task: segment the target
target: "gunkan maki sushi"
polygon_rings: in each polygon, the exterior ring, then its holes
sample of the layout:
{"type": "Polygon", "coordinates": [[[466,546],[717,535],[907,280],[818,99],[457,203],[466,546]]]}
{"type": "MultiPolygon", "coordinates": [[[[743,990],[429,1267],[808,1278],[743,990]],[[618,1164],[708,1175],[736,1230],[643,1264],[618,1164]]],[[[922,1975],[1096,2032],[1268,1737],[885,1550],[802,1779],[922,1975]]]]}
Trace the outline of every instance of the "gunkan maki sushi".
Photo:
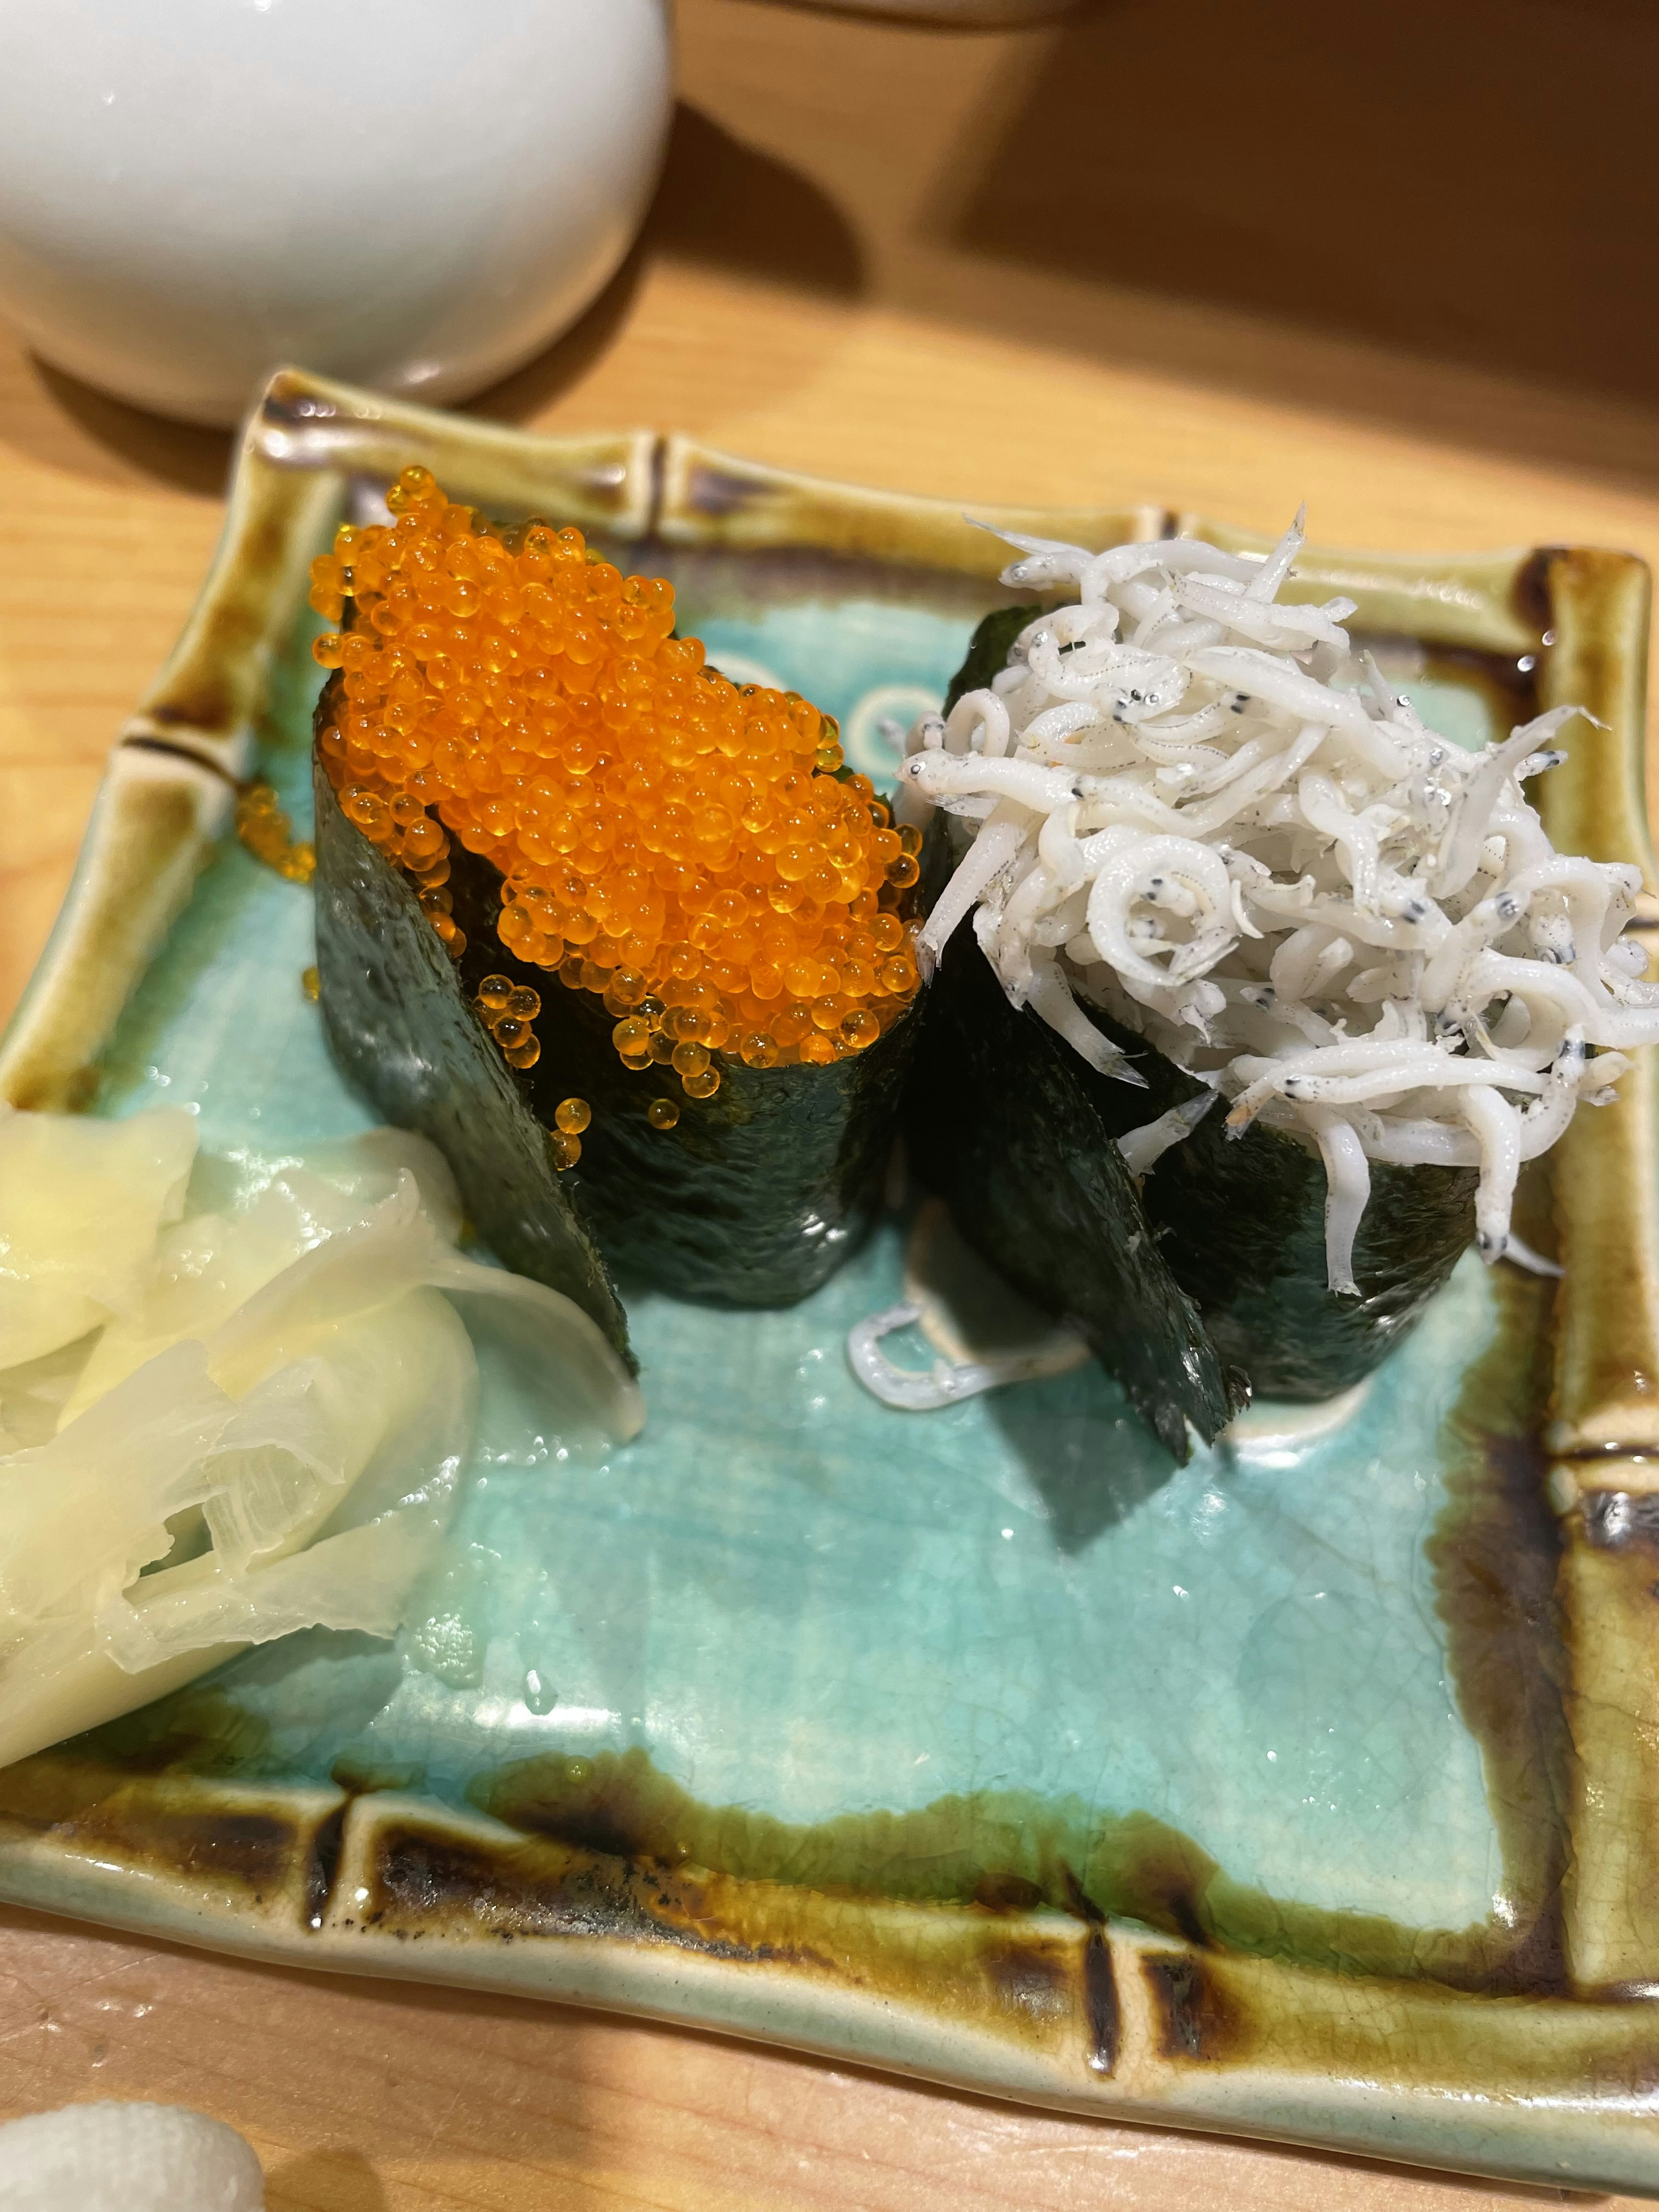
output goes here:
{"type": "Polygon", "coordinates": [[[915,1027],[920,838],[843,762],[834,723],[800,696],[727,681],[694,639],[677,636],[671,585],[622,573],[569,528],[495,529],[411,467],[391,492],[392,525],[344,529],[313,569],[313,606],[340,625],[313,648],[330,676],[316,714],[319,963],[323,1010],[335,1055],[387,1118],[429,1133],[448,1155],[475,1222],[510,1265],[567,1291],[622,1340],[613,1277],[715,1303],[776,1306],[806,1296],[849,1254],[878,1209],[915,1027]]]}
{"type": "Polygon", "coordinates": [[[1554,854],[1524,786],[1564,757],[1553,742],[1577,710],[1558,708],[1477,752],[1437,734],[1347,639],[1351,602],[1279,603],[1302,541],[1301,518],[1268,557],[1250,559],[1184,538],[1090,551],[1023,536],[1003,582],[1062,601],[1005,612],[981,629],[945,714],[918,724],[901,783],[900,811],[916,823],[945,811],[956,864],[917,939],[923,966],[944,961],[932,988],[911,1122],[912,1158],[939,1178],[963,1232],[1029,1292],[1080,1320],[1108,1365],[1125,1361],[1100,1315],[1120,1296],[1118,1200],[1101,1214],[1095,1163],[1053,1143],[1060,1122],[1119,1148],[1164,1265],[1200,1314],[1212,1358],[1273,1395],[1317,1399],[1358,1381],[1410,1328],[1472,1238],[1486,1261],[1527,1255],[1509,1219],[1519,1168],[1555,1143],[1580,1103],[1606,1103],[1632,1048],[1659,1040],[1659,988],[1644,981],[1645,953],[1621,936],[1640,872],[1554,854]],[[969,1031],[983,1029],[988,988],[1018,1012],[1000,1075],[999,1173],[949,1105],[969,1031]],[[1034,1251],[1032,1190],[1040,1185],[1049,1250],[1034,1251]]]}

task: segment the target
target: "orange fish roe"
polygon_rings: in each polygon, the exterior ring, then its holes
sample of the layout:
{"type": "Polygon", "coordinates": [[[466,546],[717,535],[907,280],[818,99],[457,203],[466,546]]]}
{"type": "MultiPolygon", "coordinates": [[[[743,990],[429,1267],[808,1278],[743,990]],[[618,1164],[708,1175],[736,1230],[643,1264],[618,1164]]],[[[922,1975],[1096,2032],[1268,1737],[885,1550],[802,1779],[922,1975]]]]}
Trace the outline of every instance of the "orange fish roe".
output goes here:
{"type": "MultiPolygon", "coordinates": [[[[318,743],[347,817],[413,877],[435,928],[458,956],[465,940],[448,912],[449,837],[489,860],[503,876],[498,938],[512,955],[603,999],[624,1065],[671,1069],[694,1099],[719,1089],[720,1054],[755,1068],[832,1061],[867,1049],[910,1005],[920,983],[905,908],[918,877],[919,833],[896,829],[866,777],[845,775],[835,724],[798,695],[732,683],[706,664],[701,642],[675,639],[672,586],[621,572],[590,553],[580,532],[535,524],[504,538],[411,467],[390,493],[393,525],[340,530],[332,552],[312,564],[312,606],[333,621],[356,599],[356,626],[316,641],[319,665],[342,671],[343,706],[318,743]]],[[[495,1002],[492,977],[479,993],[492,1031],[517,1066],[534,1059],[530,1014],[495,1002]]]]}
{"type": "Polygon", "coordinates": [[[315,849],[310,842],[294,840],[289,817],[281,807],[274,787],[264,778],[256,778],[238,793],[234,823],[239,841],[254,856],[289,880],[303,884],[312,882],[315,871],[315,849]]]}
{"type": "Polygon", "coordinates": [[[525,1069],[535,1065],[540,1055],[540,1046],[530,1026],[541,1010],[540,994],[528,987],[516,987],[506,976],[490,975],[483,980],[474,1002],[479,1015],[512,1065],[525,1069]]]}

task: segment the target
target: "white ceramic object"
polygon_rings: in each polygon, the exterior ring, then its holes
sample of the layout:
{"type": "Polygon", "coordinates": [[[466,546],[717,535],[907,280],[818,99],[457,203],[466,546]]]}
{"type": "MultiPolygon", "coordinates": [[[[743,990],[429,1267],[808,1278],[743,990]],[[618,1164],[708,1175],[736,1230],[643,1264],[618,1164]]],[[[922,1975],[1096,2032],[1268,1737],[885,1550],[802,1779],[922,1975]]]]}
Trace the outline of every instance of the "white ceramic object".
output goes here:
{"type": "Polygon", "coordinates": [[[0,310],[44,357],[88,382],[161,411],[213,424],[237,420],[270,368],[289,361],[428,403],[451,402],[530,359],[582,310],[623,258],[653,191],[672,107],[668,0],[270,0],[0,1],[0,310]]]}
{"type": "Polygon", "coordinates": [[[226,2124],[185,2109],[146,2103],[97,2102],[30,2116],[0,2127],[0,2212],[262,2212],[265,2201],[260,2163],[244,2137],[226,2124]]]}

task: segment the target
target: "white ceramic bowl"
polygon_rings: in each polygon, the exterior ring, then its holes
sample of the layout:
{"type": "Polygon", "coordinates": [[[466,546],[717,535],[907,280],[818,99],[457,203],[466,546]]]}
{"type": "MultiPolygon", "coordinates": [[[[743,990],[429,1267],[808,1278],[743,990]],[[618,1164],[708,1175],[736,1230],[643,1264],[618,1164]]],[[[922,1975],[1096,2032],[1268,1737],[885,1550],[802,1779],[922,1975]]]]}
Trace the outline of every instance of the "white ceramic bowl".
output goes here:
{"type": "Polygon", "coordinates": [[[94,385],[167,413],[216,424],[235,421],[270,368],[289,361],[413,398],[442,403],[480,388],[531,357],[574,317],[616,270],[642,216],[657,173],[671,109],[671,39],[665,0],[0,0],[0,307],[44,357],[94,385]]]}
{"type": "Polygon", "coordinates": [[[245,2138],[229,2126],[193,2111],[151,2104],[100,2101],[31,2115],[0,2127],[0,2212],[261,2212],[265,2202],[260,2163],[245,2138]]]}

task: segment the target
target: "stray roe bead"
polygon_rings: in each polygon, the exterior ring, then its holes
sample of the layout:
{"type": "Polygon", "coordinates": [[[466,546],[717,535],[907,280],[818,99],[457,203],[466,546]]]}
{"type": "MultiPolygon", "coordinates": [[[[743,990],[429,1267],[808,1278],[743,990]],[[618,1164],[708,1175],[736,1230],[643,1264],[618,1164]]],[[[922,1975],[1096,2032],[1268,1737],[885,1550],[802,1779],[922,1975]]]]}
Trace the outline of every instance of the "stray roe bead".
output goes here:
{"type": "Polygon", "coordinates": [[[653,1099],[647,1110],[647,1120],[653,1127],[665,1130],[673,1127],[678,1121],[680,1109],[677,1103],[669,1097],[659,1097],[653,1099]]]}
{"type": "Polygon", "coordinates": [[[570,1135],[579,1135],[588,1127],[592,1118],[591,1108],[586,1101],[574,1097],[563,1100],[556,1109],[555,1121],[559,1129],[570,1135]]]}

